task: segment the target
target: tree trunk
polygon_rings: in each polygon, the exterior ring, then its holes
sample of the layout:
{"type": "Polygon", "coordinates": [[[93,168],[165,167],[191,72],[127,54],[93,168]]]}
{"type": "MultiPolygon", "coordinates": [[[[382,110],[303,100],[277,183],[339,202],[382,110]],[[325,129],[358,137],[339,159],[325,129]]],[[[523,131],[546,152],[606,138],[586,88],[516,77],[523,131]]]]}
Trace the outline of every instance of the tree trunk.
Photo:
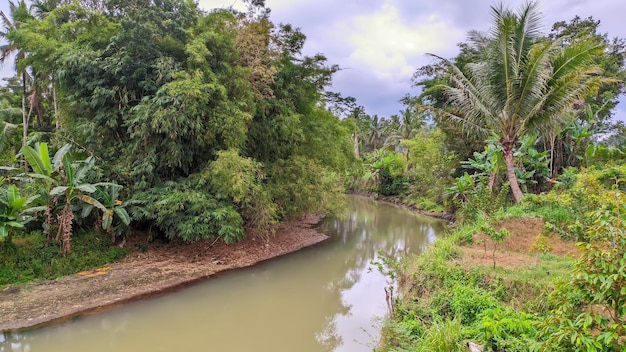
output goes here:
{"type": "Polygon", "coordinates": [[[516,203],[519,203],[523,197],[523,193],[520,188],[518,182],[515,172],[514,168],[513,151],[513,143],[503,143],[503,148],[504,160],[506,165],[507,173],[507,177],[509,181],[512,192],[516,203]]]}
{"type": "Polygon", "coordinates": [[[28,116],[26,112],[26,73],[22,71],[22,114],[23,122],[22,120],[23,126],[23,136],[22,147],[26,146],[26,142],[28,133],[28,124],[29,126],[28,116]]]}
{"type": "Polygon", "coordinates": [[[353,134],[354,138],[354,152],[357,159],[360,159],[359,150],[359,144],[358,135],[355,131],[353,134]]]}
{"type": "Polygon", "coordinates": [[[556,138],[556,133],[550,133],[550,177],[554,179],[557,175],[556,167],[555,162],[555,150],[556,138]]]}
{"type": "Polygon", "coordinates": [[[52,86],[53,102],[54,112],[55,126],[56,130],[60,129],[61,126],[58,114],[58,110],[57,95],[55,77],[56,76],[52,75],[52,86]]]}

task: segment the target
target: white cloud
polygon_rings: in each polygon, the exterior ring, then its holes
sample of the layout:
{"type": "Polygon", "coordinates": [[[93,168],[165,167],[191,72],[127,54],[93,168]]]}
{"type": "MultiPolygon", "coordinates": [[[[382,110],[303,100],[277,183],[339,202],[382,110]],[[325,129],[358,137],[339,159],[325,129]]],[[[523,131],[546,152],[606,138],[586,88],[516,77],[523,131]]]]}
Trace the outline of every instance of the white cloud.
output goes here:
{"type": "Polygon", "coordinates": [[[336,26],[335,31],[345,38],[346,44],[352,48],[351,53],[345,62],[348,66],[371,70],[373,74],[381,78],[393,79],[401,76],[410,77],[417,67],[415,62],[423,60],[424,54],[429,52],[436,53],[447,49],[453,43],[460,41],[465,35],[465,31],[457,29],[454,25],[439,17],[433,16],[417,16],[410,24],[403,20],[398,8],[390,1],[386,1],[376,13],[353,17],[336,26]]]}

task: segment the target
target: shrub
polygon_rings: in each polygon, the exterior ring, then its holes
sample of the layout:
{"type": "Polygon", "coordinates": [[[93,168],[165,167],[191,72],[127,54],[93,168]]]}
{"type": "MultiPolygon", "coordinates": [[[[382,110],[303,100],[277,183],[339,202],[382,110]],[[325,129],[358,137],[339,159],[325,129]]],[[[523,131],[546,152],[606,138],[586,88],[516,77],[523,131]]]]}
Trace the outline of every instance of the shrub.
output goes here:
{"type": "Polygon", "coordinates": [[[545,343],[543,347],[547,350],[592,351],[623,351],[626,347],[626,262],[626,196],[620,191],[608,192],[600,201],[604,206],[590,214],[590,225],[586,226],[585,231],[588,242],[577,244],[583,254],[573,269],[573,274],[569,282],[559,283],[549,298],[554,308],[543,326],[542,332],[545,343]]]}
{"type": "Polygon", "coordinates": [[[243,220],[234,205],[219,201],[213,196],[205,191],[198,190],[184,182],[167,182],[148,191],[139,193],[135,196],[144,201],[145,207],[130,209],[134,219],[140,221],[150,221],[170,239],[179,237],[186,241],[191,241],[218,237],[227,243],[233,243],[244,238],[243,220]]]}

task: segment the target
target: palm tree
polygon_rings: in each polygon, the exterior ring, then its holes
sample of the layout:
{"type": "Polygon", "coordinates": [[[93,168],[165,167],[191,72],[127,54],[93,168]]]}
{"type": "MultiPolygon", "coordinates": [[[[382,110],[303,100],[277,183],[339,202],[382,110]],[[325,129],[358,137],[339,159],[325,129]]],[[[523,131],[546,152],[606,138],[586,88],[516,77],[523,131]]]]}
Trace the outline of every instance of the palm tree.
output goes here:
{"type": "Polygon", "coordinates": [[[559,40],[552,41],[541,37],[540,26],[541,16],[536,2],[529,2],[522,5],[517,12],[506,9],[504,5],[492,6],[493,26],[488,34],[473,43],[482,49],[483,57],[479,62],[467,64],[463,71],[451,61],[436,56],[441,62],[447,82],[441,87],[447,98],[452,111],[437,111],[460,123],[466,131],[484,137],[495,134],[499,136],[508,178],[514,198],[518,203],[523,196],[515,174],[513,152],[520,138],[549,124],[562,126],[567,122],[562,120],[569,115],[564,113],[576,102],[597,87],[600,79],[595,77],[600,71],[593,63],[594,57],[602,52],[602,47],[585,41],[565,45],[559,40]]]}
{"type": "MultiPolygon", "coordinates": [[[[9,57],[15,54],[15,66],[22,81],[22,112],[23,134],[23,145],[25,145],[28,132],[29,119],[26,110],[26,101],[27,97],[26,90],[27,78],[28,74],[26,69],[18,69],[18,63],[26,58],[26,53],[17,45],[9,40],[8,44],[0,46],[0,64],[4,64],[9,57]]],[[[19,1],[17,4],[9,0],[10,16],[8,16],[2,11],[0,11],[0,21],[2,24],[2,29],[0,29],[0,39],[8,40],[9,33],[18,29],[20,25],[32,18],[29,8],[24,0],[19,1]]]]}
{"type": "Polygon", "coordinates": [[[393,121],[389,124],[390,130],[388,131],[389,135],[386,142],[390,146],[396,147],[402,140],[408,140],[414,137],[424,125],[424,120],[423,115],[419,114],[415,109],[407,108],[404,110],[400,111],[400,115],[395,115],[392,117],[393,121]]]}
{"type": "Polygon", "coordinates": [[[370,117],[369,131],[367,133],[367,143],[371,146],[373,151],[375,151],[378,149],[378,145],[382,137],[383,132],[382,123],[384,119],[379,118],[377,114],[370,117]]]}

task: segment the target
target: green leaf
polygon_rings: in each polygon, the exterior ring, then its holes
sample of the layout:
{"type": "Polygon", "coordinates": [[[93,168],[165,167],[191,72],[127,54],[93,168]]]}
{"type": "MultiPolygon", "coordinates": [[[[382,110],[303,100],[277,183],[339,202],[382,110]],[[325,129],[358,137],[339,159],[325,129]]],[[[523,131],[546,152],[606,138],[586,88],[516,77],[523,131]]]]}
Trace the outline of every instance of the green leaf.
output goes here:
{"type": "Polygon", "coordinates": [[[44,211],[48,208],[45,206],[38,206],[36,207],[31,207],[23,211],[24,214],[30,214],[42,211],[44,211]]]}
{"type": "Polygon", "coordinates": [[[81,215],[82,218],[85,218],[89,216],[94,207],[93,205],[87,205],[82,208],[81,215]]]}
{"type": "Polygon", "coordinates": [[[4,226],[0,226],[0,238],[4,238],[4,237],[8,236],[8,227],[3,225],[4,226]]]}
{"type": "Polygon", "coordinates": [[[130,217],[127,212],[124,208],[115,208],[114,211],[116,215],[117,213],[118,218],[126,225],[129,225],[131,220],[130,217]]]}
{"type": "Polygon", "coordinates": [[[41,179],[51,183],[56,183],[56,180],[51,177],[50,176],[33,173],[29,173],[28,176],[34,178],[41,179]]]}
{"type": "Polygon", "coordinates": [[[15,221],[11,221],[9,222],[4,222],[5,226],[9,226],[17,228],[23,228],[24,226],[24,224],[15,221]]]}
{"type": "Polygon", "coordinates": [[[49,151],[48,148],[47,143],[43,142],[39,144],[39,156],[42,162],[43,167],[46,171],[46,175],[51,175],[53,171],[51,162],[50,161],[49,151]]]}
{"type": "Polygon", "coordinates": [[[26,146],[22,148],[21,152],[24,156],[33,170],[37,174],[44,175],[48,175],[45,167],[43,162],[40,157],[38,152],[30,146],[26,146]]]}
{"type": "Polygon", "coordinates": [[[54,170],[57,170],[60,166],[65,156],[69,151],[71,148],[71,144],[66,144],[58,150],[55,154],[54,158],[53,159],[53,166],[54,170]]]}
{"type": "Polygon", "coordinates": [[[91,193],[89,194],[96,192],[97,189],[91,184],[81,184],[76,187],[76,188],[86,193],[91,193]]]}
{"type": "Polygon", "coordinates": [[[57,186],[50,191],[50,196],[57,196],[65,193],[68,188],[70,187],[64,186],[57,186]]]}
{"type": "Polygon", "coordinates": [[[7,190],[6,192],[8,204],[14,209],[16,209],[14,205],[15,201],[20,198],[19,193],[19,191],[15,185],[10,185],[7,190]]]}
{"type": "Polygon", "coordinates": [[[112,217],[111,215],[108,211],[104,213],[103,217],[102,228],[105,230],[109,228],[111,226],[112,222],[112,217]]]}
{"type": "Polygon", "coordinates": [[[67,185],[71,187],[74,185],[74,170],[70,160],[68,156],[64,155],[62,160],[64,168],[65,168],[65,175],[67,179],[67,185]]]}
{"type": "Polygon", "coordinates": [[[12,207],[14,211],[20,211],[26,204],[27,199],[25,198],[17,198],[16,200],[15,198],[11,204],[11,208],[12,207]]]}
{"type": "MultiPolygon", "coordinates": [[[[90,156],[84,162],[78,169],[75,173],[74,178],[74,179],[76,183],[81,182],[81,180],[85,177],[88,172],[93,166],[95,162],[94,158],[90,156]]],[[[89,192],[92,193],[94,192],[89,192]]]]}

